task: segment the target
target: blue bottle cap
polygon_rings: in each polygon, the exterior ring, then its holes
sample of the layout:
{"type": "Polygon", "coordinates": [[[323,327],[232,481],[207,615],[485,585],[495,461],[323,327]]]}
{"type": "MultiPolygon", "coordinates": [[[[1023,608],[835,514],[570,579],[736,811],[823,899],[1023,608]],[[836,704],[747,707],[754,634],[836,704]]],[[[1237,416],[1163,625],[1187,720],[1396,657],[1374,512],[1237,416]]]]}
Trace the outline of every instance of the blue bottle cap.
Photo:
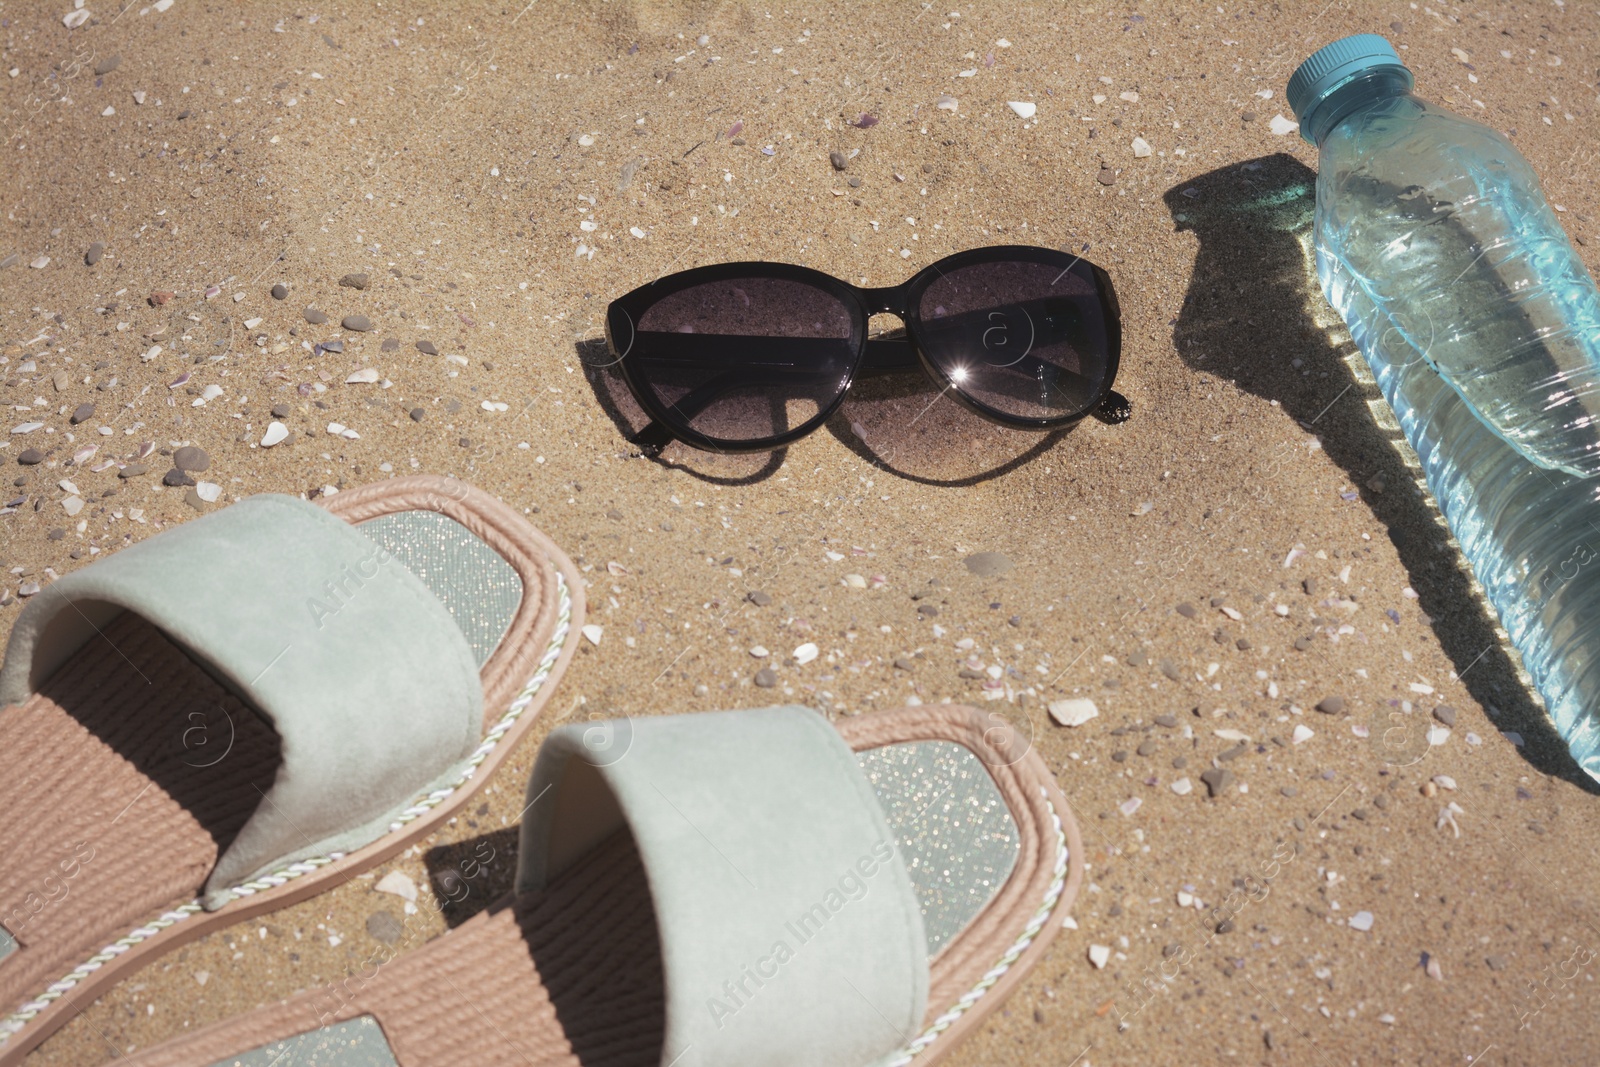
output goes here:
{"type": "Polygon", "coordinates": [[[1391,44],[1382,35],[1358,34],[1331,43],[1318,50],[1303,62],[1290,78],[1286,91],[1287,101],[1300,124],[1300,135],[1309,143],[1315,143],[1310,132],[1311,118],[1316,109],[1337,88],[1353,77],[1373,70],[1387,70],[1403,74],[1409,86],[1414,80],[1391,44]]]}

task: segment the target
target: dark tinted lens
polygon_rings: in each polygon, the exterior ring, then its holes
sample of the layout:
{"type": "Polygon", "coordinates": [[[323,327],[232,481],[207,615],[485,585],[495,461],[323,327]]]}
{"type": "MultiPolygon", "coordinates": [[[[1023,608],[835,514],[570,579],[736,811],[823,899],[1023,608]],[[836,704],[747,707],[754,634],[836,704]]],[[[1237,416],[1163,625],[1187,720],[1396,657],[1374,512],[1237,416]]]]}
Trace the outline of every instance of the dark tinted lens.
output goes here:
{"type": "Polygon", "coordinates": [[[979,262],[947,271],[926,288],[918,304],[917,338],[927,355],[965,396],[1000,413],[1026,419],[1059,419],[1083,414],[1096,402],[1105,384],[1109,352],[1108,331],[1092,269],[1080,262],[1069,269],[1036,261],[979,262]]]}
{"type": "Polygon", "coordinates": [[[668,294],[641,314],[624,358],[631,379],[681,424],[717,441],[734,444],[772,438],[809,422],[835,402],[847,386],[860,346],[859,328],[849,306],[832,294],[805,282],[757,277],[710,282],[668,294]]]}

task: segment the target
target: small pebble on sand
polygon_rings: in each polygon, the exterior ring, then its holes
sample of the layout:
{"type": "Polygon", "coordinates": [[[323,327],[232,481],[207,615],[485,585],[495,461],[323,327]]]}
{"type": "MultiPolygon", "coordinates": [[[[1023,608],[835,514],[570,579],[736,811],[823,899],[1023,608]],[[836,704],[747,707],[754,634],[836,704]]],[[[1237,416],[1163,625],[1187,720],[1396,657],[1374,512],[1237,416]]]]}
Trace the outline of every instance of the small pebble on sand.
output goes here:
{"type": "Polygon", "coordinates": [[[302,311],[306,322],[315,325],[326,324],[329,320],[326,314],[313,306],[309,306],[302,311]]]}
{"type": "Polygon", "coordinates": [[[1013,562],[1002,552],[980,552],[966,557],[963,562],[969,572],[980,577],[993,577],[1004,573],[1012,569],[1013,562]]]}
{"type": "Polygon", "coordinates": [[[392,945],[399,941],[403,932],[403,924],[388,910],[379,910],[369,915],[365,925],[370,936],[385,944],[392,945]]]}

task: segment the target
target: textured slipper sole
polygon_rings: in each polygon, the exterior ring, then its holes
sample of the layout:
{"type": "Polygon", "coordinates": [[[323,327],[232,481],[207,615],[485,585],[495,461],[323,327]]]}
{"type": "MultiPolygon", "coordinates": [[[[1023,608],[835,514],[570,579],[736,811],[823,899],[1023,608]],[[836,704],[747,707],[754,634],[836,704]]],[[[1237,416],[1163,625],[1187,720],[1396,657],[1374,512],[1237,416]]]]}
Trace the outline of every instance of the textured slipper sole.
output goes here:
{"type": "Polygon", "coordinates": [[[0,780],[0,810],[9,814],[0,828],[0,923],[19,926],[20,949],[0,964],[0,1067],[11,1067],[109,986],[167,952],[214,930],[299,902],[373,867],[436,830],[469,800],[529,730],[575,653],[584,611],[583,581],[566,554],[510,507],[462,481],[424,474],[387,480],[322,500],[331,513],[354,524],[396,512],[433,510],[456,521],[501,555],[522,579],[522,602],[483,669],[485,737],[462,778],[415,800],[384,837],[352,853],[309,858],[235,888],[241,897],[213,913],[201,909],[195,896],[219,853],[216,836],[231,837],[260,800],[255,788],[269,783],[277,761],[276,734],[143,620],[124,614],[105,632],[112,645],[87,645],[21,707],[0,715],[0,749],[23,774],[0,780]],[[213,782],[222,798],[210,804],[204,792],[173,796],[143,772],[163,758],[200,766],[179,744],[181,719],[161,745],[123,735],[108,744],[79,721],[90,718],[114,731],[116,722],[134,723],[171,692],[189,706],[199,701],[226,711],[234,759],[222,761],[213,782]]]}
{"type": "MultiPolygon", "coordinates": [[[[340,983],[211,1026],[118,1061],[133,1067],[207,1067],[276,1042],[318,1047],[317,1028],[371,1016],[403,1067],[457,1062],[482,1067],[659,1067],[664,1017],[658,937],[641,864],[628,836],[620,833],[592,851],[544,893],[506,898],[420,949],[382,961],[340,983]]],[[[836,724],[855,751],[891,744],[931,740],[954,741],[976,752],[988,767],[1019,831],[1020,848],[1011,877],[989,904],[931,963],[930,1008],[922,1031],[888,1061],[901,1067],[936,1064],[1003,1002],[1042,956],[1075,898],[1082,877],[1081,838],[1065,799],[1042,760],[990,717],[970,708],[943,704],[868,715],[836,724]]]]}

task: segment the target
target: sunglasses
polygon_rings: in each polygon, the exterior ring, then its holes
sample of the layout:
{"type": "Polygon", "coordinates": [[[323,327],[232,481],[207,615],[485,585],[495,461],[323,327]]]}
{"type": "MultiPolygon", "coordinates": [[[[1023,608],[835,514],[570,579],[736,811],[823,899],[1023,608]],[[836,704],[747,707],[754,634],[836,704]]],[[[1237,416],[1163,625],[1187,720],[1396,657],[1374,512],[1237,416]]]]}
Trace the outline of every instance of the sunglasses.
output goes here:
{"type": "Polygon", "coordinates": [[[996,246],[958,253],[934,263],[897,288],[859,288],[805,266],[765,262],[726,263],[677,272],[637,289],[611,303],[606,315],[606,340],[633,395],[653,421],[629,439],[648,454],[655,455],[674,439],[709,451],[744,452],[777,449],[813,431],[832,415],[857,379],[922,370],[946,393],[977,414],[1000,425],[1029,430],[1061,429],[1092,413],[1114,423],[1128,417],[1127,401],[1112,390],[1121,348],[1120,311],[1107,272],[1078,256],[1031,246],[996,246]],[[868,339],[868,320],[876,313],[893,313],[904,322],[904,333],[868,339]]]}

